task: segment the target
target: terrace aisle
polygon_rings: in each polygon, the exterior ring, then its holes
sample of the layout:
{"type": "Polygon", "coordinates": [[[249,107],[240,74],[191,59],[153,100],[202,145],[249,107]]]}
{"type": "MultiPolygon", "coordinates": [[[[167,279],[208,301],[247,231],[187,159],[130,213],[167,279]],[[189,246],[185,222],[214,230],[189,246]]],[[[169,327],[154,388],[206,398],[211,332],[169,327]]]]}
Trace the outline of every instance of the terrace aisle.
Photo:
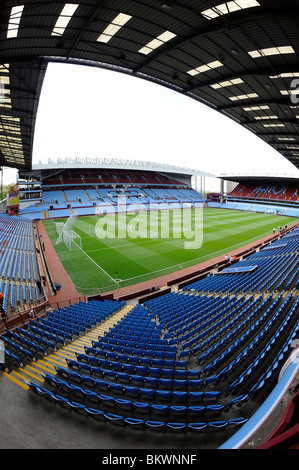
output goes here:
{"type": "Polygon", "coordinates": [[[106,331],[113,327],[132,310],[133,306],[126,305],[122,309],[115,313],[105,321],[94,328],[93,330],[86,333],[73,341],[67,343],[62,347],[43,357],[26,365],[10,372],[3,372],[3,375],[22,388],[26,390],[29,388],[25,381],[32,380],[38,383],[42,383],[44,380],[41,375],[41,373],[50,373],[56,376],[55,365],[66,367],[66,360],[69,359],[76,360],[76,353],[84,353],[85,347],[91,347],[93,341],[98,341],[98,337],[104,337],[106,331]]]}

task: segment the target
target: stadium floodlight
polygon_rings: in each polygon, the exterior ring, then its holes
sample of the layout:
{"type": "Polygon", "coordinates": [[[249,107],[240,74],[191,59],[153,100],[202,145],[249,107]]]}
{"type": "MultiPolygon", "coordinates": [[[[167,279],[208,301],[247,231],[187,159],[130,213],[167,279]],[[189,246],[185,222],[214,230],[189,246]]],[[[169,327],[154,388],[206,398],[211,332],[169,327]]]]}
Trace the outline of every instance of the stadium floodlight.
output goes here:
{"type": "Polygon", "coordinates": [[[16,6],[12,7],[8,24],[7,34],[7,38],[16,38],[18,35],[19,26],[23,11],[24,7],[24,5],[18,5],[20,6],[16,6]]]}
{"type": "Polygon", "coordinates": [[[261,5],[255,0],[237,0],[235,1],[231,1],[223,3],[209,9],[202,11],[201,13],[206,19],[211,20],[219,17],[220,16],[226,15],[237,11],[246,9],[254,7],[258,7],[261,5]]]}
{"type": "Polygon", "coordinates": [[[291,54],[295,53],[295,52],[292,46],[284,46],[280,47],[274,47],[262,49],[258,50],[248,51],[248,53],[251,57],[255,59],[258,58],[265,56],[270,56],[282,54],[291,54]]]}
{"type": "Polygon", "coordinates": [[[257,106],[243,107],[243,110],[247,112],[256,111],[264,110],[268,110],[271,108],[267,105],[260,105],[262,106],[257,106]]]}
{"type": "Polygon", "coordinates": [[[211,88],[216,89],[217,89],[230,86],[244,83],[244,82],[241,78],[237,78],[235,79],[229,80],[218,83],[211,85],[211,88]]]}
{"type": "Polygon", "coordinates": [[[260,96],[256,93],[249,93],[251,94],[246,94],[234,96],[229,97],[230,100],[233,101],[240,101],[250,99],[257,98],[260,96]]]}
{"type": "Polygon", "coordinates": [[[255,116],[254,119],[257,120],[264,120],[279,119],[279,117],[275,115],[267,116],[267,115],[265,116],[255,116]]]}
{"type": "Polygon", "coordinates": [[[51,34],[53,36],[61,36],[64,32],[69,22],[77,9],[79,5],[80,4],[74,4],[66,3],[55,25],[51,34]]]}
{"type": "Polygon", "coordinates": [[[212,62],[211,62],[193,69],[189,70],[187,73],[192,76],[202,73],[207,72],[213,69],[223,66],[223,63],[217,60],[212,62]]]}
{"type": "Polygon", "coordinates": [[[97,41],[100,42],[107,43],[132,17],[132,16],[123,13],[119,13],[114,19],[107,27],[98,38],[97,41]]]}
{"type": "Polygon", "coordinates": [[[290,90],[280,90],[280,93],[284,96],[286,96],[291,95],[289,96],[295,95],[299,92],[298,91],[297,89],[292,89],[290,90]]]}
{"type": "Polygon", "coordinates": [[[279,124],[264,124],[262,125],[267,128],[274,127],[272,128],[277,127],[285,127],[285,125],[281,123],[279,124]]]}
{"type": "Polygon", "coordinates": [[[273,76],[269,76],[270,79],[287,78],[294,78],[299,77],[299,73],[297,72],[293,73],[282,73],[278,75],[273,76]]]}
{"type": "Polygon", "coordinates": [[[172,39],[177,35],[169,31],[166,31],[160,35],[156,38],[151,41],[139,50],[138,52],[143,54],[146,55],[172,39]]]}

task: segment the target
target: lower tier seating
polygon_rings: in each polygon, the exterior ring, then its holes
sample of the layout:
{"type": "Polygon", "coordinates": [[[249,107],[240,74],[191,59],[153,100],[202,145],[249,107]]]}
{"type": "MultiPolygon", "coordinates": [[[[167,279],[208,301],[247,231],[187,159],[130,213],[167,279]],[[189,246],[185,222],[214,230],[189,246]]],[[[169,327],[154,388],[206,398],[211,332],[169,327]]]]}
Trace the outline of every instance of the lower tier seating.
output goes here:
{"type": "Polygon", "coordinates": [[[73,358],[67,357],[64,365],[56,363],[52,373],[45,371],[42,375],[42,382],[27,380],[28,388],[38,395],[56,404],[103,421],[136,428],[174,432],[211,430],[241,425],[248,419],[276,384],[280,368],[289,355],[294,338],[298,337],[299,323],[299,299],[296,287],[298,279],[297,270],[298,266],[299,230],[295,229],[280,239],[236,265],[257,264],[257,270],[252,272],[211,276],[211,286],[200,281],[178,292],[172,292],[126,310],[122,316],[115,316],[117,312],[127,309],[125,302],[107,301],[82,302],[59,310],[48,312],[45,318],[30,322],[25,328],[7,332],[2,337],[7,353],[5,363],[0,364],[3,369],[18,367],[74,342],[79,338],[81,344],[88,335],[92,335],[91,343],[76,351],[73,358]],[[94,334],[98,325],[104,325],[109,321],[109,326],[98,334],[94,334]],[[241,275],[243,290],[237,282],[241,275]],[[227,278],[229,283],[222,282],[227,278]]]}

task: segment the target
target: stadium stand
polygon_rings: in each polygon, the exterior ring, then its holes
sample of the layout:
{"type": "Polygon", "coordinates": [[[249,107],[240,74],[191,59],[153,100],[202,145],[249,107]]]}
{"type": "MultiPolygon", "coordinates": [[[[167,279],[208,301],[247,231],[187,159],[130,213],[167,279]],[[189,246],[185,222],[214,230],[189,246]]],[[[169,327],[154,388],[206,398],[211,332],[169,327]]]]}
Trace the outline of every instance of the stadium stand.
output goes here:
{"type": "MultiPolygon", "coordinates": [[[[134,305],[123,299],[99,300],[88,298],[60,308],[47,305],[46,310],[10,327],[6,321],[0,324],[5,359],[0,361],[1,370],[39,398],[108,425],[124,426],[137,430],[190,436],[225,432],[222,442],[231,435],[237,440],[239,430],[248,429],[248,435],[252,432],[251,422],[263,401],[276,386],[281,368],[291,353],[294,339],[298,336],[299,228],[282,233],[269,244],[261,246],[232,266],[223,265],[217,271],[207,270],[198,280],[190,281],[177,290],[173,289],[134,305]],[[24,372],[40,361],[45,364],[50,355],[52,363],[33,378],[24,372]],[[72,352],[63,353],[70,346],[72,352]]],[[[40,193],[31,199],[27,191],[19,216],[0,215],[1,241],[2,248],[0,290],[3,294],[3,309],[8,313],[31,309],[45,300],[41,289],[41,268],[36,220],[105,213],[116,209],[135,211],[152,207],[167,210],[200,205],[206,202],[198,192],[178,180],[166,176],[130,171],[64,170],[42,181],[40,193]]],[[[273,197],[276,188],[270,187],[267,198],[252,197],[254,189],[239,186],[224,203],[208,201],[209,207],[299,216],[295,201],[283,201],[273,197]]]]}
{"type": "Polygon", "coordinates": [[[151,203],[157,210],[181,209],[186,204],[191,205],[202,204],[204,199],[200,194],[185,183],[163,174],[152,172],[109,170],[102,171],[93,169],[83,170],[63,170],[55,177],[44,178],[41,184],[40,198],[35,192],[33,199],[28,199],[28,192],[23,190],[25,199],[21,199],[20,210],[20,215],[30,220],[40,220],[56,218],[69,217],[73,214],[78,215],[97,215],[105,213],[111,213],[128,211],[133,212],[137,210],[149,210],[151,203]]]}
{"type": "Polygon", "coordinates": [[[34,304],[40,302],[43,295],[41,291],[41,279],[37,261],[34,230],[33,229],[33,223],[24,218],[15,216],[11,217],[4,213],[0,215],[0,229],[1,233],[0,238],[1,250],[0,273],[0,292],[3,293],[3,309],[6,314],[12,310],[17,308],[21,310],[28,308],[34,304]]]}
{"type": "Polygon", "coordinates": [[[257,199],[268,199],[286,202],[290,201],[299,202],[299,193],[297,187],[289,187],[285,185],[272,185],[268,184],[252,185],[248,185],[240,184],[230,193],[230,197],[236,198],[257,199]]]}
{"type": "MultiPolygon", "coordinates": [[[[292,342],[298,334],[299,230],[295,228],[235,263],[233,267],[224,266],[216,272],[208,271],[197,281],[188,283],[179,290],[145,300],[141,305],[130,305],[124,300],[95,300],[91,298],[60,308],[49,308],[23,324],[2,330],[5,360],[0,362],[1,370],[9,376],[16,372],[21,385],[50,402],[104,423],[125,426],[133,429],[176,434],[216,432],[225,429],[228,435],[238,435],[238,429],[249,423],[263,400],[276,385],[281,367],[292,350],[292,342]],[[50,371],[42,370],[37,379],[22,375],[28,366],[64,350],[69,344],[73,347],[73,353],[64,357],[65,365],[55,358],[50,371]]],[[[7,312],[30,308],[43,301],[40,267],[37,261],[37,237],[34,220],[83,215],[113,211],[116,205],[124,210],[135,210],[152,205],[161,209],[181,208],[185,204],[203,204],[204,199],[198,192],[177,181],[161,176],[147,175],[145,180],[139,172],[101,171],[101,178],[91,170],[64,170],[59,176],[42,182],[40,198],[34,202],[27,199],[19,217],[3,214],[0,218],[2,252],[0,290],[3,294],[3,309],[7,312]],[[137,183],[132,187],[127,187],[126,180],[137,183]]],[[[252,197],[252,191],[240,188],[223,203],[209,201],[210,207],[271,213],[282,210],[284,215],[298,216],[299,210],[281,201],[271,205],[252,197]]]]}
{"type": "Polygon", "coordinates": [[[266,183],[254,184],[246,183],[248,184],[239,183],[227,197],[222,202],[216,201],[212,198],[208,200],[208,207],[263,213],[274,214],[295,217],[299,217],[299,195],[297,186],[291,186],[276,184],[266,183]]]}
{"type": "MultiPolygon", "coordinates": [[[[114,211],[120,203],[121,210],[140,210],[140,204],[165,210],[203,202],[200,196],[170,174],[101,168],[96,175],[87,168],[73,170],[69,165],[64,173],[50,170],[47,187],[32,190],[33,196],[21,201],[19,218],[1,219],[2,246],[0,289],[3,294],[3,307],[14,310],[9,329],[5,318],[0,324],[5,351],[0,363],[3,370],[1,396],[1,444],[12,447],[34,437],[34,445],[41,445],[40,436],[45,428],[53,433],[47,443],[61,448],[63,417],[67,417],[67,446],[89,447],[88,425],[79,419],[69,420],[72,411],[97,420],[95,447],[101,446],[114,424],[132,428],[133,432],[114,432],[120,446],[112,444],[113,449],[137,442],[153,443],[165,450],[165,442],[178,449],[182,442],[187,450],[192,438],[176,440],[174,434],[196,433],[193,446],[216,446],[212,436],[218,433],[222,442],[232,433],[234,438],[220,447],[233,448],[240,445],[274,408],[298,371],[298,351],[293,347],[298,334],[298,230],[293,231],[253,253],[230,268],[219,266],[213,272],[209,269],[179,292],[165,291],[135,307],[114,299],[110,302],[91,299],[54,311],[52,307],[37,312],[34,305],[41,295],[36,262],[44,258],[31,221],[114,211]],[[30,388],[36,396],[26,393],[14,400],[8,377],[26,391],[30,388]],[[166,431],[163,436],[173,433],[167,442],[162,435],[151,441],[147,432],[137,434],[135,430],[166,431]],[[46,400],[45,413],[35,411],[42,401],[46,400]],[[16,309],[29,307],[29,313],[16,315],[16,309]],[[4,417],[11,406],[12,412],[5,425],[4,417]],[[241,426],[242,438],[234,429],[241,426]],[[80,431],[73,441],[75,427],[80,431]],[[59,405],[67,408],[60,414],[59,405]]],[[[49,62],[101,67],[158,84],[203,104],[238,123],[269,145],[295,166],[299,168],[297,99],[293,81],[298,75],[298,37],[297,4],[294,0],[274,1],[239,0],[234,2],[115,2],[96,2],[81,0],[75,3],[37,2],[25,0],[20,4],[3,0],[1,4],[1,50],[0,81],[2,90],[0,155],[1,167],[11,167],[32,175],[33,137],[42,85],[49,62]]],[[[298,191],[284,184],[279,174],[277,184],[256,181],[239,187],[222,205],[212,200],[210,207],[298,216],[298,191]]],[[[294,427],[289,419],[290,408],[296,407],[294,398],[284,419],[261,448],[287,447],[298,448],[298,422],[294,427]]],[[[156,136],[155,125],[145,130],[145,143],[156,136]]],[[[212,154],[213,142],[212,138],[203,159],[212,154]]],[[[166,117],[156,115],[156,122],[161,126],[166,117]]],[[[200,140],[195,158],[202,147],[200,140]]]]}
{"type": "Polygon", "coordinates": [[[291,342],[298,333],[298,297],[295,293],[299,283],[298,257],[299,247],[299,229],[295,229],[234,266],[234,273],[223,271],[192,284],[182,289],[128,308],[125,301],[103,300],[91,300],[48,312],[43,318],[32,320],[24,327],[6,331],[1,337],[5,345],[6,362],[1,364],[2,369],[8,371],[15,367],[23,367],[54,351],[84,338],[112,319],[118,311],[126,313],[96,337],[93,333],[89,346],[85,342],[83,351],[75,351],[75,358],[67,357],[65,366],[55,363],[53,372],[41,372],[42,381],[23,379],[32,392],[52,403],[104,422],[141,430],[162,431],[170,433],[194,432],[199,433],[227,428],[235,430],[246,423],[262,399],[276,382],[280,368],[291,350],[291,342]],[[272,273],[275,269],[277,275],[273,280],[272,273]],[[254,272],[246,268],[256,266],[254,272]]]}

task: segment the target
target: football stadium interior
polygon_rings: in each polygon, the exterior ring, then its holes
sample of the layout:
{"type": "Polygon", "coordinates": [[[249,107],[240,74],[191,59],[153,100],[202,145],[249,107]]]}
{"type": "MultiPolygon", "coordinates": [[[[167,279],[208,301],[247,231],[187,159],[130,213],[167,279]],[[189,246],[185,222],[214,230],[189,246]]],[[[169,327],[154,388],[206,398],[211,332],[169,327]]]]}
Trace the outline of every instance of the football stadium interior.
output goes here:
{"type": "Polygon", "coordinates": [[[189,97],[228,117],[267,143],[298,169],[299,157],[297,78],[299,74],[299,28],[298,5],[296,0],[176,1],[153,1],[79,0],[74,4],[61,1],[2,0],[0,10],[1,24],[0,47],[0,165],[18,170],[18,183],[11,189],[0,214],[1,265],[0,274],[1,309],[0,330],[0,405],[1,425],[0,448],[137,449],[299,449],[298,426],[299,373],[299,180],[294,177],[260,176],[256,168],[253,175],[212,175],[196,169],[118,159],[60,159],[46,163],[33,164],[33,141],[39,101],[48,64],[52,62],[102,68],[151,81],[189,97]],[[219,178],[219,192],[207,193],[206,178],[219,178]]]}

